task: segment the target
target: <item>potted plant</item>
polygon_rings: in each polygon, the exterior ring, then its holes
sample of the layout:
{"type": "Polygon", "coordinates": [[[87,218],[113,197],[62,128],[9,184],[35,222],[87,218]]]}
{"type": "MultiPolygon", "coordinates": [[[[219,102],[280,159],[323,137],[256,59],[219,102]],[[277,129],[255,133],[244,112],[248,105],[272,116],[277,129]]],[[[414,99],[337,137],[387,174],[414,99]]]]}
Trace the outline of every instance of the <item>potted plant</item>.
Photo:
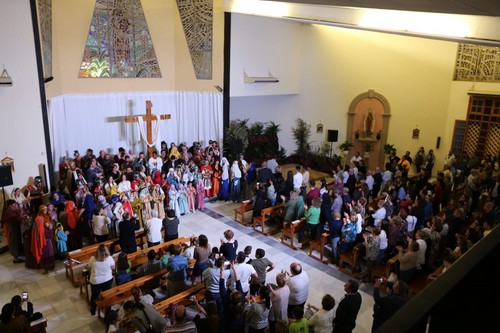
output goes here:
{"type": "Polygon", "coordinates": [[[292,128],[292,133],[295,142],[297,146],[296,155],[304,155],[310,152],[311,148],[309,140],[311,133],[311,125],[307,123],[301,118],[297,118],[295,122],[296,126],[292,128]]]}
{"type": "Polygon", "coordinates": [[[393,144],[389,144],[387,143],[385,144],[384,144],[383,148],[385,155],[389,156],[390,155],[394,152],[396,152],[396,149],[393,144]]]}
{"type": "Polygon", "coordinates": [[[363,149],[365,153],[365,157],[369,157],[370,153],[374,151],[374,146],[372,142],[365,142],[363,145],[363,149]]]}
{"type": "Polygon", "coordinates": [[[348,153],[353,146],[352,142],[346,141],[342,143],[338,146],[338,149],[346,154],[348,153]]]}
{"type": "Polygon", "coordinates": [[[235,160],[239,154],[244,152],[248,144],[248,129],[247,127],[248,119],[243,120],[232,120],[230,123],[225,135],[226,145],[227,149],[231,152],[235,160]]]}

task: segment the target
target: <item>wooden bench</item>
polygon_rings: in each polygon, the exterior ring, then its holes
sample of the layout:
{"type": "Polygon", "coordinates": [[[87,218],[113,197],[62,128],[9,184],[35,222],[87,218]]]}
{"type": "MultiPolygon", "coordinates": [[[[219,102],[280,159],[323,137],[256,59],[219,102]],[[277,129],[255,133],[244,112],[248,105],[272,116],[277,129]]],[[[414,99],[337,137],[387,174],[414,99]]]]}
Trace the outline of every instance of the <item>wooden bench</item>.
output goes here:
{"type": "MultiPolygon", "coordinates": [[[[72,284],[74,287],[78,287],[81,282],[80,275],[76,277],[75,270],[76,268],[85,266],[88,262],[91,257],[94,256],[99,245],[103,244],[109,247],[111,254],[115,253],[115,250],[119,249],[119,238],[116,238],[102,242],[90,245],[83,247],[80,249],[72,251],[68,253],[67,259],[64,263],[65,267],[66,277],[72,284]]],[[[144,239],[146,236],[144,230],[137,230],[136,233],[136,244],[142,248],[144,244],[144,239]]]]}
{"type": "MultiPolygon", "coordinates": [[[[372,278],[382,278],[386,281],[389,277],[391,272],[396,272],[396,264],[398,263],[399,259],[399,254],[397,254],[391,258],[384,264],[385,263],[381,263],[375,264],[372,268],[372,278]]],[[[374,281],[370,281],[371,284],[374,281]]]]}
{"type": "Polygon", "coordinates": [[[205,287],[203,283],[200,283],[184,291],[166,299],[155,304],[154,305],[155,309],[163,316],[168,316],[168,311],[171,305],[176,304],[181,304],[186,305],[192,302],[188,298],[194,295],[196,296],[197,301],[204,299],[205,291],[205,287]]]}
{"type": "Polygon", "coordinates": [[[40,318],[40,319],[33,321],[30,324],[30,326],[26,332],[27,333],[46,333],[47,322],[47,318],[40,318]]]}
{"type": "Polygon", "coordinates": [[[357,265],[359,257],[359,251],[358,247],[355,246],[354,248],[344,253],[340,254],[339,255],[339,264],[338,266],[341,271],[349,275],[354,276],[354,271],[357,265]],[[349,271],[346,267],[346,264],[347,265],[351,266],[350,267],[349,271]]]}
{"type": "Polygon", "coordinates": [[[141,287],[145,285],[149,282],[166,274],[167,272],[164,268],[162,270],[156,273],[143,276],[120,285],[107,290],[101,292],[99,298],[95,301],[97,308],[98,317],[102,319],[105,318],[100,316],[105,313],[107,307],[111,307],[113,305],[121,303],[128,298],[132,296],[131,290],[134,286],[141,287]]]}
{"type": "Polygon", "coordinates": [[[417,294],[429,284],[431,283],[441,275],[444,265],[442,265],[437,268],[431,273],[427,275],[418,275],[409,283],[408,288],[408,298],[410,298],[416,295],[417,294]]]}
{"type": "Polygon", "coordinates": [[[253,217],[253,229],[257,232],[261,233],[266,236],[272,234],[279,232],[279,229],[267,231],[265,229],[265,222],[271,217],[284,217],[284,207],[283,203],[281,203],[276,205],[262,209],[260,216],[253,217]]]}
{"type": "Polygon", "coordinates": [[[309,245],[310,249],[309,256],[314,259],[321,261],[319,262],[327,263],[329,259],[325,259],[325,248],[327,241],[329,237],[329,232],[325,232],[321,235],[320,239],[310,241],[309,245]],[[317,251],[319,254],[319,256],[315,255],[313,251],[317,251]]]}
{"type": "Polygon", "coordinates": [[[241,225],[246,225],[245,220],[245,213],[246,213],[253,210],[253,201],[251,200],[246,200],[241,203],[240,207],[234,209],[235,214],[234,216],[234,220],[239,223],[243,224],[241,225]],[[240,216],[241,220],[238,219],[238,216],[240,216]]]}
{"type": "Polygon", "coordinates": [[[288,227],[283,226],[281,237],[280,239],[281,243],[295,250],[299,249],[298,248],[298,247],[294,245],[294,234],[306,223],[306,219],[302,218],[289,223],[288,227]]]}
{"type": "MultiPolygon", "coordinates": [[[[154,250],[157,254],[161,256],[171,244],[179,244],[186,243],[190,242],[190,238],[185,237],[181,237],[167,242],[161,243],[152,247],[143,249],[127,255],[128,259],[130,260],[132,265],[132,270],[139,266],[148,261],[147,255],[150,250],[154,250]]],[[[117,256],[115,256],[115,261],[117,261],[117,256]]]]}

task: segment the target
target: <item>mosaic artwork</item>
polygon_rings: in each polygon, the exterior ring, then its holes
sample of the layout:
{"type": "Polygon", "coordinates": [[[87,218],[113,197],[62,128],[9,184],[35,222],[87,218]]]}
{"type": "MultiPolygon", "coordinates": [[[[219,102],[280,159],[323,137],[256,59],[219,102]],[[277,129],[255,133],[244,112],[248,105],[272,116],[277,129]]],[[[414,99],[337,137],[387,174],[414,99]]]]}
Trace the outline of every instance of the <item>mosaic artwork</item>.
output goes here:
{"type": "Polygon", "coordinates": [[[160,78],[161,74],[150,34],[140,0],[96,0],[87,40],[79,73],[80,78],[101,78],[105,77],[118,78],[132,78],[136,77],[147,78],[160,78]]]}
{"type": "Polygon", "coordinates": [[[453,80],[458,81],[470,81],[493,82],[500,82],[500,48],[496,47],[461,43],[458,45],[458,49],[453,80]]]}
{"type": "Polygon", "coordinates": [[[39,28],[41,44],[43,67],[44,79],[52,77],[52,0],[38,0],[37,4],[38,12],[38,16],[39,28]]]}
{"type": "Polygon", "coordinates": [[[212,79],[212,48],[213,26],[213,0],[177,0],[177,5],[181,19],[185,36],[193,65],[194,71],[197,79],[212,79]]]}

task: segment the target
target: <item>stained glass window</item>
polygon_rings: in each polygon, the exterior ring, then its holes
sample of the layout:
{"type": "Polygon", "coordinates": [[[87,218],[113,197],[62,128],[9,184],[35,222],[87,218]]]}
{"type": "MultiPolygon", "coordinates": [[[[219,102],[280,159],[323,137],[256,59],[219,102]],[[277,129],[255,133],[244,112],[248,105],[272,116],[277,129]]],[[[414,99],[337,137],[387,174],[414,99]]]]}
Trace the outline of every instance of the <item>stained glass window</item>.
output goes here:
{"type": "Polygon", "coordinates": [[[150,34],[140,0],[96,0],[79,74],[83,78],[101,78],[105,77],[118,78],[130,78],[134,77],[153,78],[160,78],[161,74],[150,34]]]}
{"type": "Polygon", "coordinates": [[[185,36],[190,54],[195,74],[197,79],[212,79],[212,41],[213,31],[213,0],[177,0],[177,5],[181,19],[185,36]]]}

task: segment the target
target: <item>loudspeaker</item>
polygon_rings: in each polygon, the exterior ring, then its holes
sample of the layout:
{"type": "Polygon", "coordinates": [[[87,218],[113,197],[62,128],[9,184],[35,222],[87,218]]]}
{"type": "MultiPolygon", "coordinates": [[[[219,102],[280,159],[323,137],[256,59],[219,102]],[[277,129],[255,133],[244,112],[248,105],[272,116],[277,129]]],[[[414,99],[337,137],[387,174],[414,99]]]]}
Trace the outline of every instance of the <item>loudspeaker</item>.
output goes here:
{"type": "Polygon", "coordinates": [[[328,134],[327,139],[328,142],[337,142],[338,140],[338,130],[328,130],[328,134]]]}
{"type": "Polygon", "coordinates": [[[3,187],[13,185],[13,180],[12,176],[11,167],[10,165],[6,165],[4,166],[0,166],[0,187],[3,187]]]}
{"type": "Polygon", "coordinates": [[[440,145],[441,138],[439,137],[437,137],[436,148],[437,149],[439,149],[440,145]]]}

